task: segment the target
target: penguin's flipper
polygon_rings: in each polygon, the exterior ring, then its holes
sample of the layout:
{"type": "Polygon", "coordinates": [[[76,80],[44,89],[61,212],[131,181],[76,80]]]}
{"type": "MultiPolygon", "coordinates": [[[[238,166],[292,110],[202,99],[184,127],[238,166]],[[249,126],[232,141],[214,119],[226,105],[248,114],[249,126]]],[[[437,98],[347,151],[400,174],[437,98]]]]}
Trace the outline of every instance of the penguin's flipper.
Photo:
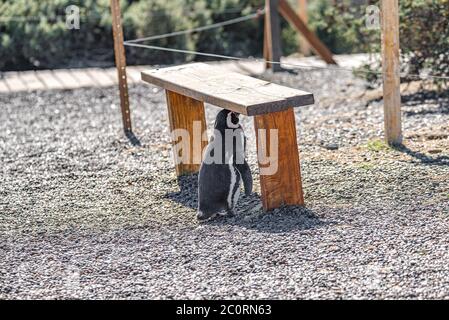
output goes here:
{"type": "Polygon", "coordinates": [[[248,196],[252,193],[253,185],[253,181],[251,171],[249,166],[246,160],[245,160],[243,164],[236,164],[235,166],[236,168],[239,172],[243,181],[245,191],[245,195],[248,196]]]}

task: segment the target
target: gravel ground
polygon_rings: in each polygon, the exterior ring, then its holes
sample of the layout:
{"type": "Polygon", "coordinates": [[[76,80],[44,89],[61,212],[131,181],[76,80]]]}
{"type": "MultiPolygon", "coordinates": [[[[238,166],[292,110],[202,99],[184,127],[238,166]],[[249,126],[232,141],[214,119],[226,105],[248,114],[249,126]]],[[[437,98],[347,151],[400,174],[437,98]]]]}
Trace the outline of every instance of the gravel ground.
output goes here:
{"type": "MultiPolygon", "coordinates": [[[[31,298],[115,298],[119,299],[200,298],[449,298],[449,100],[428,95],[404,97],[404,148],[391,149],[382,144],[382,102],[366,102],[363,82],[346,73],[315,71],[306,75],[287,73],[263,75],[275,82],[312,91],[316,96],[317,104],[296,110],[306,208],[290,207],[264,213],[260,206],[258,177],[255,173],[255,194],[240,199],[237,216],[203,223],[196,222],[196,176],[184,177],[178,182],[174,174],[169,143],[165,99],[162,90],[145,85],[133,86],[130,91],[136,140],[132,143],[122,135],[116,88],[37,92],[0,96],[0,139],[2,174],[0,191],[0,299],[31,298]]],[[[244,118],[244,124],[249,140],[250,165],[257,172],[252,119],[244,118]]],[[[207,111],[210,124],[218,109],[208,105],[207,111]]]]}

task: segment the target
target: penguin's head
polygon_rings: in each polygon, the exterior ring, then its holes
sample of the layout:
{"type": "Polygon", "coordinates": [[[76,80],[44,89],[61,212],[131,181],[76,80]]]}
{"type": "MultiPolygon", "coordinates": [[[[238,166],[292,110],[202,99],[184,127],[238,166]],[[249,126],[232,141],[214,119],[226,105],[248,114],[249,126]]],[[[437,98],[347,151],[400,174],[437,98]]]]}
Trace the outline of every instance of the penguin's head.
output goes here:
{"type": "Polygon", "coordinates": [[[223,109],[217,114],[214,127],[219,130],[231,129],[235,129],[240,127],[239,122],[239,115],[238,113],[223,109]]]}

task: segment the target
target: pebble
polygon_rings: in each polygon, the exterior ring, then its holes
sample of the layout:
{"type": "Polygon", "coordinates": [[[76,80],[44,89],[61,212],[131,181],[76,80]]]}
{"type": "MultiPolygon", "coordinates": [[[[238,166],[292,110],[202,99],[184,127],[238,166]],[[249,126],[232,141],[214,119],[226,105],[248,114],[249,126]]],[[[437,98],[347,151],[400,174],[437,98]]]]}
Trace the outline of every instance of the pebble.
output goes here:
{"type": "MultiPolygon", "coordinates": [[[[315,105],[295,109],[306,207],[285,207],[263,214],[258,193],[240,199],[236,217],[200,223],[195,220],[197,176],[186,177],[180,185],[175,178],[167,126],[168,119],[163,91],[147,85],[130,86],[131,109],[136,141],[131,142],[123,135],[116,87],[0,95],[0,124],[0,160],[2,164],[2,182],[0,190],[0,276],[0,299],[229,299],[234,298],[265,299],[436,299],[447,298],[449,247],[449,202],[447,197],[449,166],[440,165],[431,159],[425,163],[418,158],[396,157],[394,152],[365,154],[364,144],[382,136],[383,116],[381,103],[367,103],[357,98],[365,89],[365,83],[348,73],[339,75],[307,70],[307,75],[286,73],[264,74],[264,78],[282,84],[313,92],[317,101],[315,105]],[[364,154],[371,163],[370,170],[361,169],[352,157],[363,159],[364,154]],[[344,154],[353,146],[359,146],[361,150],[344,154]],[[323,146],[331,147],[332,154],[323,150],[323,146]],[[339,155],[338,161],[326,157],[339,155]]],[[[439,103],[429,100],[426,104],[404,101],[404,133],[430,131],[449,124],[449,116],[439,103]],[[425,107],[433,112],[420,112],[425,107]]],[[[260,191],[252,118],[242,117],[249,143],[248,160],[255,176],[254,190],[260,191]]],[[[207,105],[206,114],[210,130],[217,109],[207,105]]],[[[448,152],[447,148],[438,146],[442,159],[448,152]]],[[[440,134],[434,139],[448,139],[440,134]]]]}

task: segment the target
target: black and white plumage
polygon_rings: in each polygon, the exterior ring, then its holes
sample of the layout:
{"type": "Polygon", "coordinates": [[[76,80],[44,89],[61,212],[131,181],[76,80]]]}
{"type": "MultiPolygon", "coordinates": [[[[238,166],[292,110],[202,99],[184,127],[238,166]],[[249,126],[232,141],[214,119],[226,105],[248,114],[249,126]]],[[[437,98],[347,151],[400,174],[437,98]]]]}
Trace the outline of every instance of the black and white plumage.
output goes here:
{"type": "Polygon", "coordinates": [[[253,185],[251,172],[248,164],[245,158],[246,140],[242,127],[239,123],[239,114],[226,110],[222,110],[217,115],[214,127],[214,133],[206,149],[201,166],[199,174],[198,193],[199,200],[198,215],[198,219],[203,220],[215,216],[216,214],[227,215],[234,215],[234,210],[240,194],[240,186],[243,181],[246,196],[251,194],[253,185]]]}

